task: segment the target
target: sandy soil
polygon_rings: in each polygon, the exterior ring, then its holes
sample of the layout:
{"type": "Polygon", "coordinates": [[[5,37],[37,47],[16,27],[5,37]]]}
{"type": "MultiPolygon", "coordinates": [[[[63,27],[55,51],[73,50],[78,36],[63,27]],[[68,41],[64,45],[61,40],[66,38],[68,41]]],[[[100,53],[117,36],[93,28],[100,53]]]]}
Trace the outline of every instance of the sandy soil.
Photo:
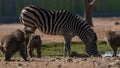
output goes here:
{"type": "MultiPolygon", "coordinates": [[[[6,62],[1,59],[0,64],[0,68],[120,68],[120,58],[118,57],[110,58],[112,57],[88,57],[86,58],[87,57],[71,58],[67,58],[69,57],[65,58],[61,57],[55,58],[48,57],[44,57],[37,59],[39,58],[33,58],[29,61],[27,62],[23,61],[21,57],[16,57],[18,58],[12,58],[16,61],[6,62]]],[[[103,18],[105,19],[101,18],[95,18],[93,19],[94,25],[94,27],[93,28],[97,34],[99,42],[100,41],[104,41],[104,36],[106,31],[111,30],[118,30],[116,31],[120,30],[120,25],[115,26],[113,22],[120,21],[120,18],[103,18]]],[[[2,37],[17,29],[23,29],[23,25],[19,24],[0,24],[0,41],[2,37]]],[[[44,35],[46,34],[42,33],[37,30],[36,33],[41,35],[41,40],[42,38],[43,43],[56,42],[64,42],[64,40],[62,36],[44,35]]],[[[75,37],[71,40],[74,41],[79,41],[79,38],[77,37],[75,37]]]]}
{"type": "MultiPolygon", "coordinates": [[[[111,57],[107,58],[109,57],[104,58],[96,57],[82,58],[65,58],[61,57],[57,58],[44,57],[40,59],[36,58],[30,59],[32,60],[27,62],[20,60],[7,62],[5,61],[0,61],[0,68],[120,68],[120,58],[109,58],[111,57]]],[[[21,58],[16,58],[19,59],[21,58]]]]}

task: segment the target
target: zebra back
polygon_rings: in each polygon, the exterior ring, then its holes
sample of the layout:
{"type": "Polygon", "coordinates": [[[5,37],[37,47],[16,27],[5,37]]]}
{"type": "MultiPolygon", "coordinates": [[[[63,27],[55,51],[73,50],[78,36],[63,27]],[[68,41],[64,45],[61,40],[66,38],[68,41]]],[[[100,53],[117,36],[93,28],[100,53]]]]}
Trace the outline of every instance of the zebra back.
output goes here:
{"type": "Polygon", "coordinates": [[[78,35],[84,42],[84,40],[88,38],[85,38],[88,36],[95,35],[95,33],[85,21],[85,20],[82,19],[84,18],[79,18],[71,13],[67,11],[63,10],[48,10],[41,8],[37,6],[36,6],[31,5],[26,7],[21,11],[20,18],[20,19],[25,26],[31,28],[31,29],[36,28],[37,28],[42,32],[47,34],[56,35],[63,35],[65,31],[66,32],[71,33],[73,35],[78,35]]]}

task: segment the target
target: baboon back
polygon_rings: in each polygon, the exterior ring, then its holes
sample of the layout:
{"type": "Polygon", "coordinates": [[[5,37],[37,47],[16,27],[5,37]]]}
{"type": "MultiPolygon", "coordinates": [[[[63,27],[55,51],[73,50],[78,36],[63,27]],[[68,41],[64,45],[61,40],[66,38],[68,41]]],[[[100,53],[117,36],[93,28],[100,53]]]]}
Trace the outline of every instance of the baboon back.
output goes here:
{"type": "Polygon", "coordinates": [[[120,32],[118,31],[109,31],[107,35],[107,39],[110,44],[116,46],[120,46],[120,32]]]}
{"type": "Polygon", "coordinates": [[[41,57],[41,43],[42,43],[39,35],[31,34],[29,37],[29,41],[27,46],[28,52],[27,51],[28,55],[28,56],[32,57],[33,54],[32,53],[34,49],[34,47],[37,51],[37,56],[40,57],[41,57]]]}
{"type": "MultiPolygon", "coordinates": [[[[28,61],[27,60],[26,56],[27,58],[26,53],[26,51],[25,53],[26,48],[24,44],[25,39],[24,34],[24,32],[18,29],[18,30],[15,31],[8,35],[6,35],[6,36],[2,38],[1,43],[3,48],[5,52],[3,52],[5,56],[5,60],[8,60],[6,61],[10,60],[10,59],[15,52],[18,51],[19,51],[24,60],[28,61]]],[[[1,49],[1,51],[2,51],[2,50],[1,49]]]]}

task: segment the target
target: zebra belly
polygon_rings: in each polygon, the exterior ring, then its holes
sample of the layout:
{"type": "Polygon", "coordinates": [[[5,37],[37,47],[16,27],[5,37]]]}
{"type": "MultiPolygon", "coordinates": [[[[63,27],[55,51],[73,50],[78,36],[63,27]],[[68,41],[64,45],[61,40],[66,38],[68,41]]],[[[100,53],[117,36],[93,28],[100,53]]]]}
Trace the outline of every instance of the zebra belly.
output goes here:
{"type": "Polygon", "coordinates": [[[39,31],[40,31],[45,34],[50,35],[63,35],[63,30],[56,31],[52,29],[44,30],[39,29],[39,31]]]}

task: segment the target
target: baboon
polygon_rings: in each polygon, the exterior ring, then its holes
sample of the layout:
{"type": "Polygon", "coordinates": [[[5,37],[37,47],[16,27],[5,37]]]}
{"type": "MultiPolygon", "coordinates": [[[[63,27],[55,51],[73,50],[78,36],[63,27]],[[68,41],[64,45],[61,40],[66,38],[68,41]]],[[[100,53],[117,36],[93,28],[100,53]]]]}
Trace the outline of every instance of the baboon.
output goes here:
{"type": "Polygon", "coordinates": [[[120,47],[120,31],[109,31],[107,32],[106,33],[106,40],[108,45],[110,45],[113,51],[113,57],[114,57],[118,56],[116,54],[118,47],[120,47]]]}
{"type": "Polygon", "coordinates": [[[1,45],[0,48],[2,52],[5,57],[4,61],[5,60],[6,61],[10,61],[11,58],[16,51],[19,51],[20,53],[20,54],[25,61],[28,61],[26,54],[26,47],[24,42],[25,42],[24,32],[18,29],[17,30],[8,35],[4,36],[1,41],[1,45]]]}
{"type": "Polygon", "coordinates": [[[41,56],[41,39],[39,35],[34,34],[30,34],[28,41],[27,48],[27,53],[29,57],[33,57],[34,56],[33,51],[35,47],[37,52],[37,57],[40,58],[41,56]]]}

